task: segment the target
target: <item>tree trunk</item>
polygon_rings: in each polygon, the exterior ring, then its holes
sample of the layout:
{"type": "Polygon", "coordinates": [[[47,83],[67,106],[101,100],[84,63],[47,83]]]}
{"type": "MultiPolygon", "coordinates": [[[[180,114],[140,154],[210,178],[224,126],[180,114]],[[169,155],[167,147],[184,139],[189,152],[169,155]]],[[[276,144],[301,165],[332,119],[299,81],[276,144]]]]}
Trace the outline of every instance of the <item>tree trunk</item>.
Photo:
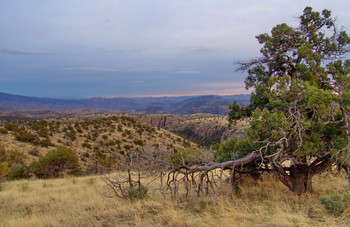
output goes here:
{"type": "Polygon", "coordinates": [[[279,180],[285,185],[289,188],[289,190],[297,194],[300,194],[308,192],[313,192],[312,181],[312,176],[315,174],[312,174],[310,166],[306,164],[295,164],[288,168],[287,170],[281,166],[275,163],[274,162],[273,167],[274,172],[279,180]]]}
{"type": "Polygon", "coordinates": [[[307,164],[299,164],[297,165],[293,165],[290,170],[290,179],[289,177],[290,184],[289,189],[293,192],[297,194],[300,194],[308,192],[313,192],[312,181],[312,177],[311,173],[310,168],[307,164]]]}

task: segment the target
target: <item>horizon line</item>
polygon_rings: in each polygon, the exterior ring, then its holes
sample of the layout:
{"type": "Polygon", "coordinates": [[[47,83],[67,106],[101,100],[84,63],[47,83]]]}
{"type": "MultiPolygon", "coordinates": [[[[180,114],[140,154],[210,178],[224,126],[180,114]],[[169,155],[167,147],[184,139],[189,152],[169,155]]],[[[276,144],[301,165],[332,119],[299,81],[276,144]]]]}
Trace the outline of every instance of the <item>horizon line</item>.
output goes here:
{"type": "Polygon", "coordinates": [[[21,94],[17,94],[4,92],[0,91],[0,93],[9,95],[20,96],[36,98],[40,98],[59,99],[64,99],[68,100],[75,99],[80,99],[101,98],[163,98],[180,97],[201,96],[212,96],[210,95],[217,96],[221,96],[242,95],[249,95],[252,93],[247,93],[243,92],[239,93],[240,92],[234,93],[221,93],[217,94],[213,93],[198,93],[178,94],[161,94],[145,95],[139,94],[141,95],[123,95],[125,96],[119,95],[110,95],[92,96],[88,96],[72,97],[74,96],[68,97],[58,97],[40,96],[21,94]]]}
{"type": "Polygon", "coordinates": [[[187,94],[183,95],[175,94],[168,94],[150,95],[139,95],[121,96],[112,96],[114,95],[106,96],[86,96],[83,98],[162,98],[175,97],[179,97],[198,96],[222,96],[241,95],[249,95],[252,93],[223,93],[221,94],[187,94]]]}

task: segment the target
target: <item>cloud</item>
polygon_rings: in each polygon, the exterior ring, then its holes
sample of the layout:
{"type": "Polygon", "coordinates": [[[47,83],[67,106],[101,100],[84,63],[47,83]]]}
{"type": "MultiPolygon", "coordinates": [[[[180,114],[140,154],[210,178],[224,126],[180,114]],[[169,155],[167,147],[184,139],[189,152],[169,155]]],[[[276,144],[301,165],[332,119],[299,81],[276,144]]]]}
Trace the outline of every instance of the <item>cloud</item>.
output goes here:
{"type": "Polygon", "coordinates": [[[200,47],[193,47],[195,48],[187,47],[179,47],[178,49],[182,52],[186,53],[187,54],[217,54],[221,52],[223,51],[219,48],[200,47]]]}
{"type": "Polygon", "coordinates": [[[110,49],[100,48],[96,48],[99,50],[103,53],[110,54],[124,54],[128,53],[135,54],[144,53],[148,51],[146,48],[137,48],[131,49],[133,48],[127,49],[110,49]]]}
{"type": "Polygon", "coordinates": [[[228,93],[235,94],[250,94],[252,91],[252,89],[248,89],[248,91],[245,87],[245,83],[243,82],[222,82],[220,83],[211,83],[199,84],[198,87],[203,88],[200,90],[204,93],[211,94],[209,93],[216,94],[230,94],[228,93]]]}
{"type": "Polygon", "coordinates": [[[200,74],[200,72],[199,71],[191,70],[179,70],[181,71],[176,71],[175,74],[180,74],[189,75],[200,74]]]}
{"type": "Polygon", "coordinates": [[[242,82],[228,82],[212,83],[208,83],[199,85],[202,87],[213,88],[215,88],[219,89],[222,88],[222,89],[229,88],[245,88],[245,84],[242,80],[242,82]]]}
{"type": "Polygon", "coordinates": [[[107,68],[103,68],[89,67],[72,67],[70,68],[64,68],[61,70],[70,71],[75,71],[92,72],[119,72],[119,70],[107,68]]]}
{"type": "Polygon", "coordinates": [[[150,65],[152,66],[142,66],[128,69],[124,70],[127,72],[136,73],[142,73],[159,72],[165,72],[170,70],[170,68],[166,66],[154,66],[150,65]]]}
{"type": "Polygon", "coordinates": [[[48,55],[48,53],[34,51],[30,51],[17,49],[1,48],[0,51],[0,53],[14,55],[48,55]]]}

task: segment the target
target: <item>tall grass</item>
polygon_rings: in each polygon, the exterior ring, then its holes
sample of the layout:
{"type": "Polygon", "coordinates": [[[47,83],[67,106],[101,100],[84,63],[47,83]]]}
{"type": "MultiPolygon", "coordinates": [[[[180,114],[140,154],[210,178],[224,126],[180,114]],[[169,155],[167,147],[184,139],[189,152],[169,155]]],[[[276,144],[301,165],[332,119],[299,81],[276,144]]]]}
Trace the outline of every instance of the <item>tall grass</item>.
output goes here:
{"type": "Polygon", "coordinates": [[[190,198],[182,197],[175,201],[170,199],[170,196],[163,195],[151,185],[147,199],[134,202],[128,200],[116,198],[108,198],[100,194],[105,183],[97,176],[74,178],[66,178],[50,180],[23,180],[4,183],[3,189],[0,193],[0,226],[20,227],[25,226],[168,226],[279,226],[350,226],[350,211],[348,210],[338,217],[328,214],[324,207],[319,201],[319,197],[335,194],[349,194],[349,188],[343,177],[326,174],[315,178],[314,183],[315,193],[298,196],[291,193],[282,185],[270,176],[264,176],[263,181],[246,180],[240,188],[239,192],[230,197],[214,198],[205,197],[197,198],[190,198]]]}

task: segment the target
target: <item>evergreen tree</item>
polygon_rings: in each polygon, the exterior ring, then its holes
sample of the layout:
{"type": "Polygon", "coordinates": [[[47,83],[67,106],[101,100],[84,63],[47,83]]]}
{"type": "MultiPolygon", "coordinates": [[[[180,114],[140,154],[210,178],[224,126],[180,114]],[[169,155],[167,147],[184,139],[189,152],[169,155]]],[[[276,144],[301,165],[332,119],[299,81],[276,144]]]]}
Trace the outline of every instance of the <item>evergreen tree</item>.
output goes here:
{"type": "MultiPolygon", "coordinates": [[[[245,82],[247,88],[254,88],[249,109],[254,110],[252,114],[251,126],[248,132],[249,139],[253,141],[258,145],[261,158],[269,163],[277,178],[292,191],[298,193],[312,191],[311,179],[314,175],[322,172],[336,162],[344,165],[349,162],[350,140],[350,60],[344,60],[350,49],[350,39],[345,31],[338,29],[330,11],[315,12],[311,7],[306,7],[302,15],[298,17],[300,24],[295,28],[281,23],[272,29],[271,34],[262,34],[255,37],[263,46],[260,51],[261,56],[248,62],[239,62],[239,69],[249,72],[245,82]]],[[[237,120],[237,112],[229,114],[237,120]]],[[[246,116],[246,112],[241,111],[241,117],[246,116]]],[[[232,107],[233,111],[238,109],[232,107]]]]}

